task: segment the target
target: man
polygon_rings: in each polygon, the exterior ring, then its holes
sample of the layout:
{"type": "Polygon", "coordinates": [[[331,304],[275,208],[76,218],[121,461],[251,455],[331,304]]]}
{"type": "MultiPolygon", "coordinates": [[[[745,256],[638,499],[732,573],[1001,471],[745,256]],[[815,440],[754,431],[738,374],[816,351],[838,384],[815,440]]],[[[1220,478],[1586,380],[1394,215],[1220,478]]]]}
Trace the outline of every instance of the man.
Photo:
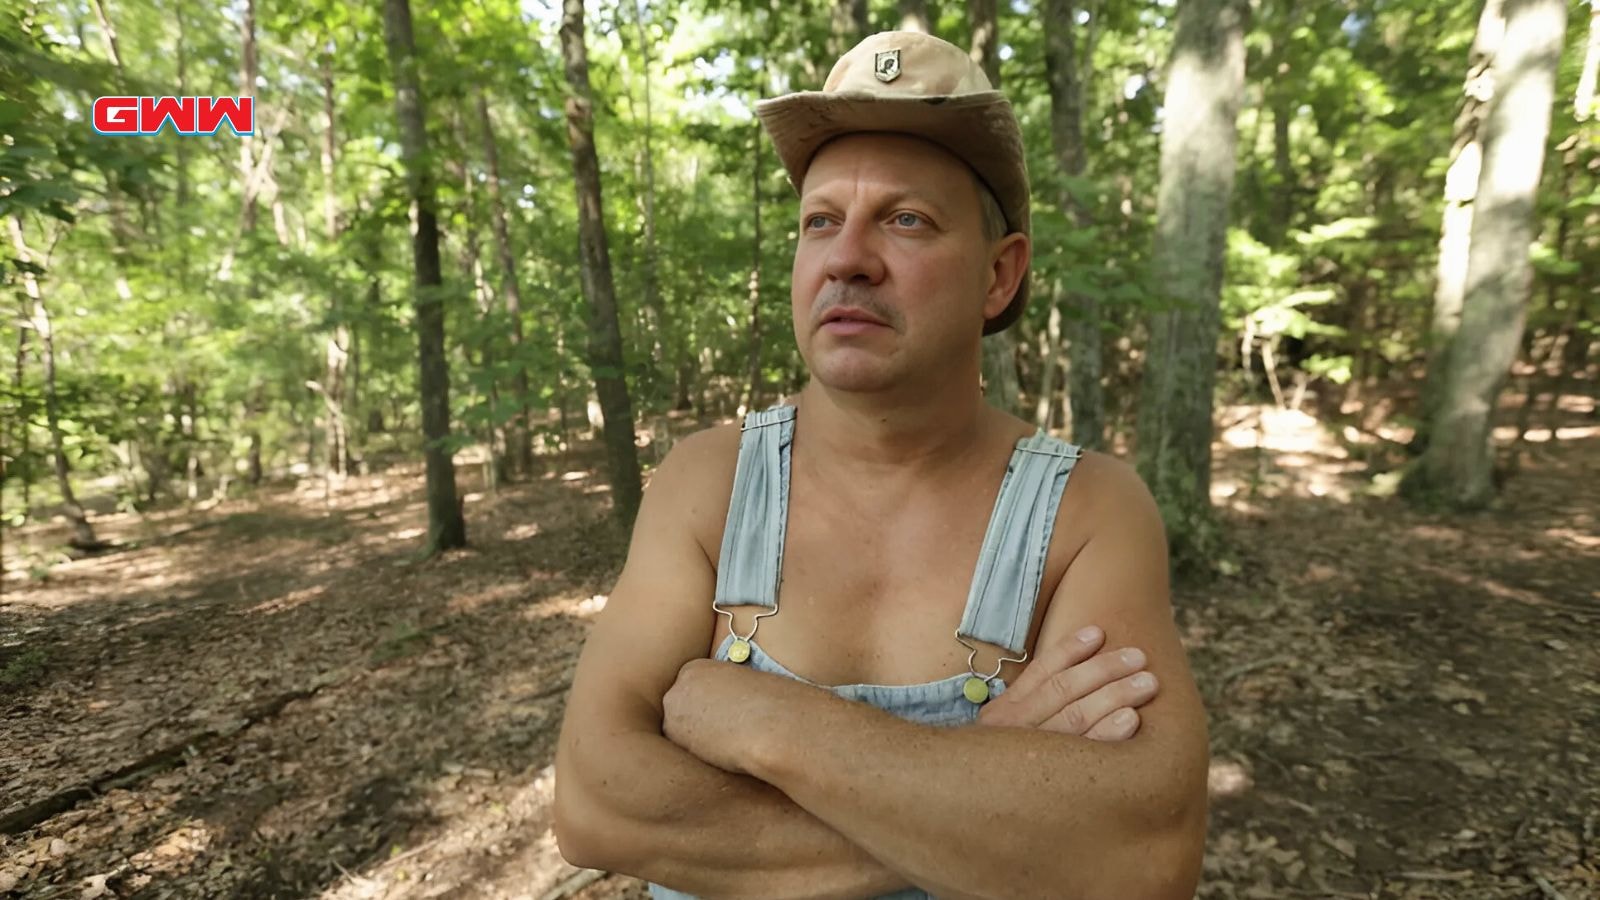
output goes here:
{"type": "Polygon", "coordinates": [[[980,337],[1013,323],[1023,311],[1030,254],[1027,180],[1019,130],[1010,108],[961,49],[919,33],[883,33],[865,40],[837,63],[823,92],[792,94],[757,107],[802,198],[791,301],[797,343],[813,377],[796,402],[682,440],[655,474],[638,519],[626,566],[579,660],[557,757],[556,832],[563,856],[577,865],[631,873],[652,881],[656,897],[1190,898],[1203,852],[1207,764],[1204,714],[1171,617],[1164,532],[1151,496],[1130,468],[1104,455],[1080,452],[985,404],[979,391],[980,337]]]}

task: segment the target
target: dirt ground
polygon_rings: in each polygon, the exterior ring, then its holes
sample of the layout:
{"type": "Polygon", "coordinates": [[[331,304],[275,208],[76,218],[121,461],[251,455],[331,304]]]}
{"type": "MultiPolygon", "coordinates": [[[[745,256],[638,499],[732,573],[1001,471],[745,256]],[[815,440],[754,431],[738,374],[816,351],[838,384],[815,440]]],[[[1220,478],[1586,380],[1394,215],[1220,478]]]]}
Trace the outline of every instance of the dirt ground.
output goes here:
{"type": "MultiPolygon", "coordinates": [[[[417,562],[425,518],[418,470],[353,479],[331,495],[319,484],[279,487],[209,509],[99,519],[102,534],[131,546],[104,556],[62,563],[47,551],[65,536],[58,524],[8,534],[0,616],[0,822],[0,895],[25,897],[642,898],[633,879],[577,871],[561,861],[550,832],[553,745],[575,654],[619,567],[626,541],[609,523],[597,449],[491,495],[462,469],[471,549],[417,562]]],[[[1377,489],[1362,457],[1384,452],[1385,442],[1350,428],[1340,436],[1303,416],[1271,410],[1236,409],[1219,445],[1217,492],[1233,542],[1213,582],[1178,589],[1176,613],[1212,718],[1212,819],[1202,897],[1600,898],[1600,648],[1600,428],[1580,403],[1569,425],[1530,444],[1499,508],[1466,518],[1415,513],[1377,489]]]]}

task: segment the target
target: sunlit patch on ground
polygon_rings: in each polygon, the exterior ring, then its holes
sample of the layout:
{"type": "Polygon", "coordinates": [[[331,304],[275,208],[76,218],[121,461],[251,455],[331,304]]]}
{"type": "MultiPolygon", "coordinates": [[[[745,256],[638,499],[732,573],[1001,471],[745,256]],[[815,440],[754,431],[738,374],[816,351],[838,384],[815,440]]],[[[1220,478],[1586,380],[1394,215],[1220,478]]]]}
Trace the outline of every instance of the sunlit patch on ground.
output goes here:
{"type": "Polygon", "coordinates": [[[534,537],[540,533],[540,525],[536,522],[528,522],[511,527],[505,534],[505,537],[510,540],[524,540],[534,537]]]}
{"type": "Polygon", "coordinates": [[[1582,550],[1600,550],[1600,534],[1581,532],[1572,528],[1561,527],[1548,529],[1544,532],[1546,536],[1563,540],[1582,550]]]}
{"type": "Polygon", "coordinates": [[[470,612],[485,604],[501,602],[522,595],[527,590],[524,585],[513,582],[495,584],[474,590],[464,590],[454,593],[448,601],[447,608],[452,613],[470,612]]]}
{"type": "Polygon", "coordinates": [[[1213,799],[1237,796],[1249,790],[1252,784],[1252,780],[1244,768],[1236,762],[1221,760],[1213,760],[1208,771],[1208,793],[1213,799]]]}
{"type": "Polygon", "coordinates": [[[1214,502],[1245,512],[1255,511],[1257,499],[1287,494],[1348,502],[1356,488],[1346,476],[1363,468],[1325,425],[1305,412],[1268,406],[1234,406],[1222,411],[1222,421],[1234,423],[1223,429],[1218,441],[1233,452],[1227,455],[1227,462],[1213,476],[1211,492],[1214,502]]]}
{"type": "Polygon", "coordinates": [[[271,598],[249,608],[247,612],[269,614],[281,613],[317,599],[325,594],[327,590],[327,585],[316,585],[290,592],[281,596],[271,598]]]}
{"type": "Polygon", "coordinates": [[[522,614],[525,619],[532,621],[558,616],[565,616],[584,619],[591,618],[604,608],[607,599],[606,595],[572,595],[568,594],[549,598],[534,606],[525,609],[522,614]]]}

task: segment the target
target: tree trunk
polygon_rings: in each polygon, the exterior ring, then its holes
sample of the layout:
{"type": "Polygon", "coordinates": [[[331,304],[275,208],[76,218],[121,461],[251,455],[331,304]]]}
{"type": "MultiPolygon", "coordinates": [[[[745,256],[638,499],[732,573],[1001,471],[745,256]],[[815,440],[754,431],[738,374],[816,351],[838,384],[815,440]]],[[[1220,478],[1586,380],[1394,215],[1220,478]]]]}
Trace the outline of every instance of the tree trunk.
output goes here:
{"type": "Polygon", "coordinates": [[[1254,76],[1260,84],[1259,114],[1254,117],[1253,132],[1246,146],[1252,155],[1258,146],[1259,131],[1269,118],[1272,131],[1272,170],[1263,187],[1254,163],[1248,169],[1253,197],[1265,213],[1264,221],[1256,225],[1257,236],[1269,247],[1280,250],[1285,244],[1293,217],[1295,177],[1291,141],[1291,124],[1301,99],[1294,94],[1294,87],[1283,80],[1293,71],[1291,48],[1295,29],[1303,27],[1306,16],[1301,0],[1261,0],[1253,5],[1255,12],[1254,31],[1266,40],[1254,76]]]}
{"type": "Polygon", "coordinates": [[[1407,493],[1425,502],[1440,501],[1459,509],[1483,508],[1493,497],[1493,460],[1490,432],[1497,402],[1522,335],[1532,275],[1529,249],[1536,232],[1535,201],[1542,171],[1566,17],[1564,0],[1505,0],[1505,33],[1492,67],[1493,91],[1483,129],[1483,161],[1477,187],[1460,325],[1442,362],[1445,367],[1424,453],[1406,479],[1407,493]]]}
{"type": "MultiPolygon", "coordinates": [[[[255,230],[256,218],[257,172],[253,149],[255,137],[242,135],[239,139],[239,175],[241,202],[239,237],[224,253],[218,269],[218,279],[225,281],[230,278],[237,246],[249,240],[255,230]]],[[[241,49],[240,94],[253,96],[257,77],[255,10],[254,0],[246,0],[241,26],[241,49]]],[[[256,419],[264,411],[265,405],[259,396],[253,396],[245,406],[244,425],[248,440],[247,463],[247,482],[252,486],[258,486],[264,477],[263,456],[263,442],[256,419]]],[[[260,295],[257,283],[252,278],[245,287],[246,296],[252,299],[260,295]]],[[[156,481],[152,478],[152,501],[156,481]]]]}
{"type": "Polygon", "coordinates": [[[1470,55],[1462,105],[1457,117],[1450,163],[1446,173],[1439,257],[1432,320],[1429,334],[1427,368],[1418,409],[1418,426],[1411,448],[1414,453],[1426,451],[1432,422],[1442,398],[1447,361],[1461,319],[1473,227],[1474,210],[1483,160],[1483,133],[1493,86],[1493,64],[1504,37],[1506,25],[1503,0],[1486,0],[1470,55]]]}
{"type": "Polygon", "coordinates": [[[753,157],[753,212],[754,234],[751,272],[748,283],[748,298],[750,314],[750,350],[748,368],[747,392],[740,409],[740,416],[756,408],[761,401],[761,365],[762,335],[760,313],[762,246],[761,210],[762,200],[761,188],[762,168],[761,164],[763,139],[759,126],[755,133],[753,157]]]}
{"type": "MultiPolygon", "coordinates": [[[[106,173],[107,185],[107,203],[111,234],[113,259],[118,263],[119,283],[123,277],[122,263],[126,256],[130,240],[130,232],[124,208],[125,198],[121,173],[109,169],[106,173]]],[[[114,83],[120,93],[131,93],[127,87],[127,80],[116,29],[103,0],[94,0],[93,5],[97,21],[100,27],[107,55],[115,73],[114,83]]]]}
{"type": "Polygon", "coordinates": [[[1035,400],[1034,424],[1037,428],[1048,430],[1053,426],[1053,411],[1057,400],[1056,381],[1057,360],[1060,355],[1062,338],[1061,317],[1059,305],[1060,289],[1052,292],[1046,328],[1038,336],[1041,365],[1039,385],[1035,400]]]}
{"type": "Polygon", "coordinates": [[[453,459],[449,442],[450,424],[448,363],[445,353],[445,322],[434,182],[427,150],[424,107],[413,35],[409,0],[385,0],[385,35],[394,78],[402,157],[406,170],[411,209],[415,287],[415,311],[419,350],[420,389],[425,449],[429,530],[427,554],[466,545],[464,518],[457,497],[453,459]]]}
{"type": "MultiPolygon", "coordinates": [[[[240,94],[253,96],[257,82],[257,48],[256,37],[255,0],[245,0],[241,26],[242,51],[241,56],[240,83],[240,94]]],[[[239,142],[239,164],[242,184],[250,185],[255,167],[254,136],[241,136],[235,139],[239,142]]],[[[241,231],[247,235],[253,233],[256,223],[257,208],[255,194],[247,188],[244,196],[241,231]]]]}
{"type": "Polygon", "coordinates": [[[1596,115],[1595,103],[1597,83],[1600,78],[1600,4],[1591,3],[1591,19],[1584,60],[1574,98],[1575,117],[1581,122],[1587,121],[1596,115]]]}
{"type": "Polygon", "coordinates": [[[14,464],[21,463],[22,493],[21,516],[25,522],[30,515],[31,501],[31,489],[34,477],[31,457],[31,438],[32,416],[27,404],[23,389],[28,349],[28,336],[30,329],[26,324],[29,313],[26,306],[19,300],[17,347],[13,380],[13,387],[19,413],[15,422],[17,451],[11,458],[14,464]]]}
{"type": "Polygon", "coordinates": [[[982,368],[985,396],[989,403],[999,409],[1018,416],[1022,412],[1017,368],[1016,341],[1010,329],[982,338],[982,368]]]}
{"type": "Polygon", "coordinates": [[[185,492],[186,499],[192,504],[199,499],[199,480],[203,475],[199,454],[198,422],[199,416],[196,386],[185,376],[176,395],[177,404],[175,415],[184,452],[185,492]]]}
{"type": "Polygon", "coordinates": [[[624,526],[631,528],[638,509],[641,487],[632,410],[625,377],[626,371],[604,221],[599,168],[593,134],[593,105],[585,45],[583,0],[563,0],[563,16],[560,34],[566,77],[571,90],[565,108],[579,214],[580,260],[584,293],[590,308],[589,360],[604,419],[604,429],[615,513],[624,526]]]}
{"type": "MultiPolygon", "coordinates": [[[[189,165],[191,142],[180,140],[176,142],[177,170],[175,174],[178,221],[177,237],[181,256],[180,276],[187,282],[188,274],[188,247],[190,236],[187,217],[190,211],[189,165]]],[[[187,72],[187,32],[184,0],[177,0],[173,9],[176,28],[175,52],[177,71],[177,90],[179,96],[189,96],[187,72]]]]}
{"type": "Polygon", "coordinates": [[[868,35],[869,29],[868,7],[867,0],[833,0],[831,10],[831,31],[830,50],[835,58],[840,57],[868,35]]]}
{"type": "MultiPolygon", "coordinates": [[[[476,186],[469,167],[460,164],[454,169],[462,184],[464,204],[463,221],[463,267],[471,276],[474,296],[481,321],[487,325],[494,320],[494,290],[489,284],[483,267],[479,234],[474,221],[476,210],[476,186]]],[[[501,406],[498,379],[490,376],[485,389],[485,400],[490,411],[484,437],[489,450],[486,483],[491,490],[497,489],[508,469],[516,465],[508,459],[507,449],[510,445],[508,430],[498,419],[501,406]]],[[[492,373],[496,366],[495,338],[491,326],[480,330],[485,337],[474,365],[480,372],[492,373]]],[[[468,134],[464,123],[457,119],[458,140],[464,148],[468,144],[468,134]]]]}
{"type": "MultiPolygon", "coordinates": [[[[340,296],[335,294],[330,299],[330,319],[333,324],[333,331],[325,340],[325,359],[323,395],[329,418],[327,457],[329,471],[341,477],[348,475],[349,447],[347,421],[344,405],[346,372],[348,366],[351,337],[340,296]]],[[[321,59],[320,71],[323,94],[324,127],[322,136],[321,163],[323,178],[323,209],[325,237],[330,248],[337,244],[340,231],[336,187],[336,119],[333,75],[330,55],[324,54],[321,59]]]]}
{"type": "Polygon", "coordinates": [[[1176,561],[1185,566],[1204,562],[1214,538],[1209,499],[1214,378],[1220,314],[1219,309],[1230,198],[1235,172],[1236,121],[1244,83],[1244,5],[1237,0],[1183,0],[1179,7],[1162,130],[1156,235],[1153,257],[1154,283],[1166,291],[1166,309],[1153,315],[1139,411],[1137,447],[1139,470],[1161,505],[1176,561]]]}
{"type": "Polygon", "coordinates": [[[108,57],[120,76],[123,69],[123,64],[117,34],[104,4],[103,0],[94,0],[94,9],[97,21],[101,28],[103,39],[105,41],[108,57]]]}
{"type": "MultiPolygon", "coordinates": [[[[1012,329],[982,338],[982,372],[986,398],[991,405],[1015,415],[1025,415],[1020,399],[1020,387],[1018,382],[1016,341],[1012,329]]],[[[967,0],[972,39],[970,56],[985,71],[993,88],[999,90],[1001,86],[998,51],[998,25],[996,0],[967,0]]]]}
{"type": "Polygon", "coordinates": [[[936,31],[933,18],[928,7],[927,0],[900,0],[899,4],[900,22],[899,26],[900,30],[913,31],[936,36],[936,31]]]}
{"type": "Polygon", "coordinates": [[[494,134],[492,120],[484,91],[477,91],[477,108],[482,132],[483,150],[488,170],[488,189],[491,208],[491,223],[501,270],[505,313],[509,321],[509,335],[514,372],[512,381],[518,411],[507,432],[507,453],[510,467],[518,477],[526,477],[532,470],[530,386],[523,350],[522,298],[515,257],[510,238],[505,205],[502,195],[497,143],[494,134]]]}
{"type": "MultiPolygon", "coordinates": [[[[1088,166],[1082,135],[1083,103],[1074,31],[1076,27],[1073,0],[1047,0],[1044,12],[1046,70],[1051,100],[1051,127],[1057,165],[1062,173],[1072,179],[1080,179],[1088,166]]],[[[1074,312],[1068,324],[1071,353],[1069,370],[1072,441],[1092,450],[1101,446],[1105,427],[1105,405],[1102,384],[1102,336],[1098,299],[1075,292],[1066,298],[1074,312]]],[[[1092,225],[1086,201],[1075,194],[1070,182],[1060,201],[1071,225],[1084,230],[1092,225]]]]}
{"type": "MultiPolygon", "coordinates": [[[[247,480],[250,485],[255,486],[260,484],[264,476],[264,469],[262,457],[262,441],[259,431],[251,429],[248,433],[247,468],[247,480]]],[[[153,502],[155,492],[155,486],[152,481],[151,498],[153,502]]],[[[246,417],[249,418],[257,413],[247,410],[246,417]]]]}
{"type": "MultiPolygon", "coordinates": [[[[56,367],[51,319],[37,279],[31,270],[23,270],[23,281],[26,294],[32,304],[30,327],[39,335],[44,379],[44,401],[47,427],[50,438],[52,460],[63,507],[72,529],[71,546],[88,551],[100,549],[103,545],[96,537],[85,510],[75,497],[70,480],[70,469],[64,446],[64,438],[60,423],[59,404],[56,388],[56,367]]],[[[9,220],[11,235],[19,260],[37,264],[25,241],[20,218],[13,215],[9,220]]]]}
{"type": "Polygon", "coordinates": [[[644,110],[642,160],[642,179],[644,189],[641,196],[644,230],[643,307],[647,314],[651,355],[647,382],[650,387],[646,392],[647,402],[658,402],[661,398],[666,366],[663,332],[668,325],[660,294],[658,248],[656,227],[653,128],[653,82],[650,33],[645,21],[646,4],[641,0],[635,0],[635,19],[639,35],[643,84],[643,106],[644,110]]]}
{"type": "Polygon", "coordinates": [[[967,0],[971,35],[970,56],[974,62],[978,63],[988,77],[992,87],[997,90],[1001,88],[997,0],[967,0]]]}
{"type": "Polygon", "coordinates": [[[1271,107],[1274,132],[1274,188],[1270,200],[1270,231],[1268,245],[1277,248],[1284,246],[1292,223],[1294,208],[1293,204],[1296,179],[1293,166],[1290,126],[1293,116],[1292,99],[1284,94],[1274,98],[1271,107]]]}

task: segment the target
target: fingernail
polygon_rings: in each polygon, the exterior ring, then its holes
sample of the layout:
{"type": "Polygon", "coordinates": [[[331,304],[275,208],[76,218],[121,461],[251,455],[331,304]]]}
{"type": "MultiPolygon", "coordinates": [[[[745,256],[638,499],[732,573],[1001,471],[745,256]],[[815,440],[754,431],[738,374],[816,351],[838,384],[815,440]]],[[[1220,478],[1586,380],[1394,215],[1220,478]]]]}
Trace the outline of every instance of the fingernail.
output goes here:
{"type": "Polygon", "coordinates": [[[1079,641],[1086,644],[1091,644],[1100,638],[1101,634],[1100,629],[1094,626],[1089,626],[1078,632],[1076,636],[1079,641]]]}
{"type": "Polygon", "coordinates": [[[1115,723],[1123,726],[1132,725],[1136,718],[1136,713],[1130,709],[1124,709],[1115,714],[1115,723]]]}
{"type": "Polygon", "coordinates": [[[1137,689],[1142,691],[1152,689],[1156,686],[1156,678],[1151,673],[1140,673],[1131,680],[1132,685],[1137,689]]]}
{"type": "Polygon", "coordinates": [[[1136,648],[1129,648],[1121,652],[1121,657],[1125,664],[1135,667],[1143,666],[1145,663],[1145,656],[1142,651],[1136,648]]]}

